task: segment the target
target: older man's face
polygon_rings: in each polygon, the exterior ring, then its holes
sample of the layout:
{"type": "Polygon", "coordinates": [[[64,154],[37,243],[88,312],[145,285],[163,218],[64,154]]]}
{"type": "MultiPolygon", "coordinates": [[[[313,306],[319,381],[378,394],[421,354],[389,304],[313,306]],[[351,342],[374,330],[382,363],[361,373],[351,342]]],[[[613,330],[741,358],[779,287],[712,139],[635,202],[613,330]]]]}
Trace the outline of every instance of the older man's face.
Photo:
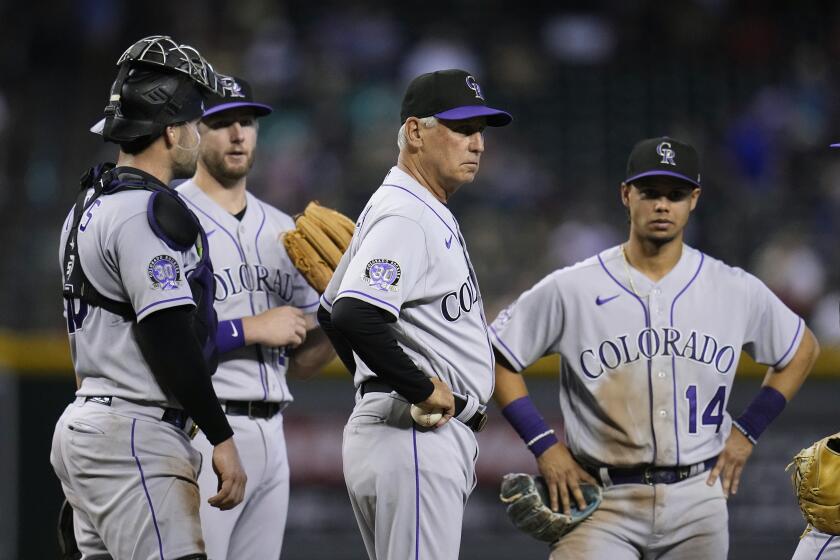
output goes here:
{"type": "Polygon", "coordinates": [[[477,117],[465,120],[439,120],[438,126],[424,130],[424,144],[421,156],[424,168],[433,175],[437,183],[447,190],[453,191],[463,184],[472,182],[478,172],[481,156],[484,150],[483,132],[486,126],[486,117],[477,117]]]}

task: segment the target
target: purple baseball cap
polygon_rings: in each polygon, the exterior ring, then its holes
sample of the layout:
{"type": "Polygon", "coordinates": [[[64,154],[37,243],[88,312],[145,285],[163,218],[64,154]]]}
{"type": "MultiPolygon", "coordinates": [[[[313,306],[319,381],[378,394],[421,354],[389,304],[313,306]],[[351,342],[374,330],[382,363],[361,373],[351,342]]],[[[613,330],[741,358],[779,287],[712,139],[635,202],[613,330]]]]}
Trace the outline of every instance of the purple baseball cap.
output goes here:
{"type": "Polygon", "coordinates": [[[487,106],[482,89],[474,76],[463,70],[451,69],[423,74],[412,80],[405,93],[401,108],[401,123],[411,116],[420,118],[432,116],[447,120],[462,120],[482,116],[487,117],[487,125],[496,127],[508,125],[512,120],[512,116],[507,112],[487,106]]]}
{"type": "Polygon", "coordinates": [[[212,115],[228,110],[243,107],[251,108],[257,117],[265,116],[269,114],[273,111],[272,107],[265,104],[254,102],[252,89],[249,83],[242,78],[231,76],[220,76],[220,81],[223,85],[225,92],[225,96],[221,96],[213,94],[209,95],[205,98],[205,109],[201,118],[206,118],[212,115]]]}
{"type": "Polygon", "coordinates": [[[700,165],[698,153],[694,147],[689,144],[669,137],[665,136],[642,140],[635,145],[628,159],[625,182],[629,184],[643,178],[653,176],[663,176],[672,177],[695,187],[700,187],[700,165]]]}

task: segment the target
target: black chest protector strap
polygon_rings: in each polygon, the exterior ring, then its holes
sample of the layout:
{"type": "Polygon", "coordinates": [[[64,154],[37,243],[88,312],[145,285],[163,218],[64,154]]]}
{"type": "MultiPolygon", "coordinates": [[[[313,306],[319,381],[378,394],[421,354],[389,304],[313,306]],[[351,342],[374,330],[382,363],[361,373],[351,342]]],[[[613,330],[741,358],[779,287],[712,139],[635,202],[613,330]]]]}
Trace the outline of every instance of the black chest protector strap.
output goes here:
{"type": "Polygon", "coordinates": [[[174,251],[184,252],[194,246],[200,258],[198,264],[185,274],[195,303],[191,316],[193,331],[202,348],[202,352],[210,372],[214,372],[218,361],[216,342],[217,318],[214,307],[215,281],[206,235],[198,219],[178,194],[149,174],[134,168],[116,167],[109,162],[90,169],[82,178],[80,191],[77,197],[71,226],[65,247],[63,267],[63,297],[68,300],[78,299],[90,305],[102,308],[127,320],[136,322],[136,314],[130,303],[113,300],[100,293],[90,282],[85,274],[79,258],[77,235],[87,227],[87,222],[82,223],[83,218],[100,197],[128,190],[143,190],[152,192],[147,207],[147,216],[150,227],[161,240],[174,251]]]}
{"type": "Polygon", "coordinates": [[[90,169],[80,178],[80,190],[77,196],[67,240],[64,248],[63,271],[63,296],[66,300],[75,298],[94,306],[103,308],[128,320],[134,320],[136,316],[132,306],[125,302],[120,302],[109,298],[101,294],[89,281],[82,268],[78,252],[78,234],[83,216],[102,194],[115,166],[111,163],[104,163],[90,169]],[[89,192],[92,187],[93,191],[89,192]]]}
{"type": "Polygon", "coordinates": [[[117,168],[111,163],[104,163],[90,169],[82,176],[71,225],[64,252],[63,272],[64,276],[63,295],[65,299],[77,298],[91,305],[103,308],[130,321],[136,320],[136,314],[130,303],[113,300],[102,294],[90,283],[81,265],[78,252],[78,232],[84,231],[83,218],[100,197],[128,190],[146,190],[152,192],[147,208],[147,215],[150,226],[157,236],[173,250],[183,252],[196,245],[203,261],[207,259],[206,239],[197,219],[176,194],[153,178],[138,170],[117,168]]]}

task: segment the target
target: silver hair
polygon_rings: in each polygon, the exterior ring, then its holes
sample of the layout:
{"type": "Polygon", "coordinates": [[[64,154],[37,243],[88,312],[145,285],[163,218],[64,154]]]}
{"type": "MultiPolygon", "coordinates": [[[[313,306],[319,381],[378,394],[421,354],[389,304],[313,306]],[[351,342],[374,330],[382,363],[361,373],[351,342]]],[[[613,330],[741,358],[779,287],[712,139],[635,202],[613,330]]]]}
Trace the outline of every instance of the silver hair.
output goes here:
{"type": "MultiPolygon", "coordinates": [[[[397,144],[399,149],[402,150],[406,146],[408,141],[405,128],[405,123],[403,123],[398,132],[398,137],[397,144]]],[[[428,116],[430,117],[419,118],[420,124],[426,128],[431,128],[437,125],[438,119],[433,116],[428,116]]]]}

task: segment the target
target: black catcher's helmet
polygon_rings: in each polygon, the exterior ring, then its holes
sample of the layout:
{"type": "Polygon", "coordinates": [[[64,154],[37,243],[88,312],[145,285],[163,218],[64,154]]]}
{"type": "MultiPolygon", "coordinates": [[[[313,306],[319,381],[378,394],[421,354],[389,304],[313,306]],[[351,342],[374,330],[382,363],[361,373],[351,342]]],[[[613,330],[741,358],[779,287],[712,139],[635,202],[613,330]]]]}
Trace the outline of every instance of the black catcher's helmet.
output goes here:
{"type": "Polygon", "coordinates": [[[161,135],[167,125],[196,119],[203,114],[203,96],[210,93],[225,96],[226,90],[221,75],[217,75],[209,63],[192,47],[178,44],[168,36],[150,36],[136,42],[121,55],[117,62],[119,72],[112,86],[109,102],[104,111],[105,118],[91,129],[95,132],[100,132],[105,140],[120,144],[148,144],[161,135]]]}

